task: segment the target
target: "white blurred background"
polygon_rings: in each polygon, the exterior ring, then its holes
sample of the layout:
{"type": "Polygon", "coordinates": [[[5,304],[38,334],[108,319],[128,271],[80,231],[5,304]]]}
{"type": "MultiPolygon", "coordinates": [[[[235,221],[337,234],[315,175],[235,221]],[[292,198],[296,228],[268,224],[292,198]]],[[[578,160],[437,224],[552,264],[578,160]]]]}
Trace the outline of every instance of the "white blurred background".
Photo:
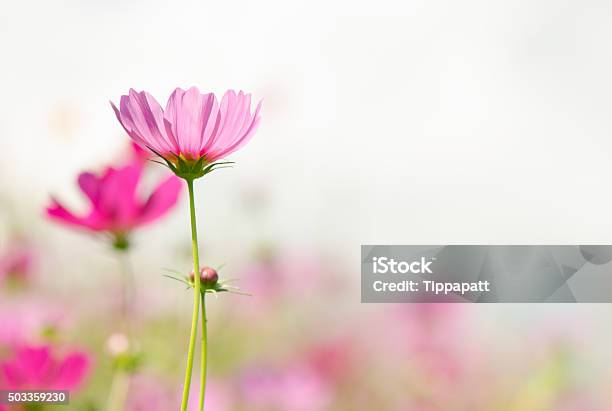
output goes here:
{"type": "Polygon", "coordinates": [[[264,120],[257,136],[236,158],[239,166],[201,184],[202,206],[213,216],[205,223],[225,248],[254,228],[233,224],[231,233],[222,229],[237,200],[232,185],[260,185],[270,192],[272,209],[262,227],[270,236],[326,244],[354,253],[360,243],[555,243],[610,242],[612,197],[606,183],[612,171],[609,115],[612,60],[610,41],[611,4],[603,1],[467,1],[426,1],[331,4],[327,2],[169,2],[132,0],[124,2],[67,1],[63,2],[13,2],[4,4],[0,19],[0,47],[2,51],[0,118],[2,192],[19,194],[18,210],[29,216],[41,209],[50,191],[66,197],[76,190],[66,183],[82,168],[91,168],[110,159],[126,139],[108,104],[132,87],[149,91],[163,102],[174,87],[196,85],[205,90],[246,89],[265,102],[264,120]]]}
{"type": "MultiPolygon", "coordinates": [[[[174,87],[196,85],[203,90],[245,89],[264,101],[263,123],[254,140],[233,158],[238,164],[198,183],[199,209],[205,246],[223,261],[261,238],[331,250],[357,271],[360,243],[610,243],[612,193],[607,187],[612,151],[610,109],[612,50],[609,42],[612,4],[604,1],[518,1],[294,2],[272,1],[246,2],[76,1],[57,2],[27,1],[5,3],[0,14],[1,89],[0,108],[0,187],[7,225],[32,225],[52,243],[59,237],[85,249],[81,236],[45,222],[42,211],[51,192],[77,208],[84,204],[73,182],[78,171],[98,168],[118,155],[128,141],[108,104],[115,101],[131,87],[148,90],[163,103],[174,87]],[[254,216],[236,212],[251,195],[262,192],[267,210],[254,216]]],[[[148,231],[159,240],[145,249],[162,251],[187,238],[186,206],[169,222],[148,231]]],[[[153,266],[168,258],[155,253],[153,266]]]]}

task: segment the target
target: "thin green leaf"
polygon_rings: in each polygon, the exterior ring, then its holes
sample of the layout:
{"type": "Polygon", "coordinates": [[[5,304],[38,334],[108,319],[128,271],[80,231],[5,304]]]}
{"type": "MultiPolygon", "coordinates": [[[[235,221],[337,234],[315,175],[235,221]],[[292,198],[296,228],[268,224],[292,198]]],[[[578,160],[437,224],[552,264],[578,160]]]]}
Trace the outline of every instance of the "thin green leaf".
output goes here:
{"type": "Polygon", "coordinates": [[[173,279],[182,283],[186,284],[189,287],[187,288],[191,288],[191,284],[189,283],[185,280],[181,278],[168,275],[164,274],[162,274],[163,276],[168,278],[173,279]]]}

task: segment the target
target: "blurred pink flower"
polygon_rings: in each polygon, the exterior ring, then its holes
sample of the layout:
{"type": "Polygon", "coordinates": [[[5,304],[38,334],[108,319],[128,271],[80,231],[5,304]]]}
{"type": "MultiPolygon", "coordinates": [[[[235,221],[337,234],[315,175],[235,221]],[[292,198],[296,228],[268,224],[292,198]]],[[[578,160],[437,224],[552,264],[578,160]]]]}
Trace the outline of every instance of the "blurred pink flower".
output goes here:
{"type": "MultiPolygon", "coordinates": [[[[208,378],[206,386],[206,391],[204,409],[212,411],[229,411],[233,409],[234,401],[229,387],[224,382],[214,379],[208,378]]],[[[190,397],[188,411],[199,411],[199,385],[194,384],[190,391],[190,397]]]]}
{"type": "Polygon", "coordinates": [[[339,292],[334,286],[341,286],[334,268],[324,258],[301,251],[292,251],[282,250],[264,258],[257,262],[251,263],[244,268],[240,276],[241,289],[253,294],[255,300],[261,300],[272,302],[271,300],[278,297],[292,299],[299,298],[308,299],[315,293],[319,294],[327,290],[333,293],[339,292]],[[325,287],[320,286],[325,283],[325,287]]]}
{"type": "Polygon", "coordinates": [[[0,256],[0,280],[5,279],[14,280],[18,282],[24,282],[30,277],[34,264],[34,251],[30,246],[22,241],[15,241],[4,250],[0,256]]]}
{"type": "Polygon", "coordinates": [[[471,353],[471,345],[459,337],[467,333],[464,313],[466,309],[463,304],[439,303],[420,303],[416,304],[399,304],[381,312],[385,318],[377,321],[378,325],[385,328],[384,332],[387,337],[383,340],[389,350],[397,353],[416,357],[421,365],[446,377],[452,379],[459,378],[468,353],[471,353]],[[390,328],[390,324],[402,324],[400,326],[390,328]]]}
{"type": "Polygon", "coordinates": [[[168,382],[147,374],[140,373],[133,376],[130,380],[130,384],[126,408],[129,411],[164,411],[176,409],[175,392],[168,388],[168,382]]]}
{"type": "MultiPolygon", "coordinates": [[[[481,341],[482,336],[474,333],[468,316],[469,308],[467,304],[450,304],[432,303],[428,304],[401,304],[384,306],[372,311],[373,317],[365,319],[370,325],[369,332],[359,344],[365,348],[381,354],[375,358],[376,366],[384,373],[392,373],[400,379],[414,381],[415,390],[422,390],[427,393],[425,399],[435,399],[435,404],[446,404],[456,400],[457,394],[483,381],[493,385],[495,380],[490,376],[481,375],[489,366],[491,351],[483,350],[482,345],[474,344],[474,340],[481,341]],[[378,335],[375,339],[369,338],[368,335],[378,335]]],[[[428,403],[415,404],[410,401],[409,405],[422,407],[428,403]]],[[[474,395],[469,400],[475,402],[480,400],[474,395]]]]}
{"type": "Polygon", "coordinates": [[[249,371],[243,376],[240,387],[240,391],[244,402],[249,405],[249,409],[260,410],[277,409],[285,411],[317,411],[327,409],[332,400],[332,392],[326,381],[318,372],[307,366],[297,365],[278,370],[262,369],[256,369],[249,371]]]}
{"type": "Polygon", "coordinates": [[[313,370],[326,379],[332,381],[336,381],[351,375],[356,364],[356,348],[350,336],[349,335],[339,338],[334,338],[312,347],[304,354],[304,362],[310,366],[313,370]]]}
{"type": "Polygon", "coordinates": [[[140,92],[130,89],[129,94],[121,96],[119,109],[111,102],[118,119],[130,137],[141,146],[151,149],[168,161],[173,162],[179,157],[185,160],[197,160],[202,157],[209,163],[221,158],[241,148],[252,137],[258,125],[261,102],[251,114],[251,95],[228,90],[219,103],[213,93],[202,93],[195,87],[185,90],[177,87],[168,100],[165,111],[160,105],[147,91],[140,92]]]}
{"type": "Polygon", "coordinates": [[[85,228],[94,231],[108,232],[118,235],[123,235],[135,228],[153,222],[169,211],[177,202],[181,187],[181,181],[173,175],[162,181],[143,201],[137,193],[137,189],[141,180],[143,168],[141,164],[132,164],[118,168],[109,167],[99,176],[86,172],[79,175],[78,180],[78,185],[90,201],[91,209],[83,216],[77,216],[68,210],[54,199],[47,209],[48,216],[64,224],[85,228]]]}
{"type": "MultiPolygon", "coordinates": [[[[170,383],[154,375],[144,373],[140,373],[133,376],[130,381],[130,385],[126,408],[127,411],[165,411],[177,409],[179,405],[179,401],[180,394],[169,387],[170,383]]],[[[210,377],[207,382],[205,405],[205,410],[218,411],[229,411],[233,409],[233,399],[229,388],[225,383],[210,377]]],[[[194,383],[190,391],[189,411],[194,411],[198,410],[199,387],[198,383],[194,383]]]]}
{"type": "Polygon", "coordinates": [[[11,302],[3,300],[0,306],[0,346],[4,345],[13,347],[28,343],[42,341],[48,333],[54,333],[64,328],[66,323],[70,321],[65,310],[52,304],[45,303],[37,299],[26,299],[20,298],[11,302]]]}
{"type": "Polygon", "coordinates": [[[73,351],[62,357],[54,356],[50,346],[23,346],[15,350],[13,356],[0,363],[0,371],[2,380],[2,385],[11,390],[73,390],[79,387],[85,378],[91,362],[88,355],[78,351],[73,351]]]}

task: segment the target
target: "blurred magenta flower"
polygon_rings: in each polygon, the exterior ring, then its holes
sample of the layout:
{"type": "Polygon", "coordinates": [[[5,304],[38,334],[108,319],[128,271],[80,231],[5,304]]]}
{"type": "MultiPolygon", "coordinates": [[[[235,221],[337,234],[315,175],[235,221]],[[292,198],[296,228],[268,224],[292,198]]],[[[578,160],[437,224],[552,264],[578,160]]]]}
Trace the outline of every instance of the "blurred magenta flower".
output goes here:
{"type": "Polygon", "coordinates": [[[169,211],[177,202],[181,188],[181,181],[173,175],[163,181],[147,196],[142,200],[138,194],[137,190],[142,178],[142,164],[131,164],[118,168],[109,167],[99,176],[89,172],[81,173],[78,178],[78,185],[89,200],[91,208],[84,216],[75,215],[54,199],[47,209],[48,216],[57,221],[64,224],[79,227],[98,232],[107,232],[115,236],[116,241],[125,240],[125,236],[132,230],[157,220],[169,211]]]}
{"type": "Polygon", "coordinates": [[[119,109],[111,102],[118,119],[130,137],[140,145],[153,151],[164,159],[172,169],[175,165],[179,168],[187,163],[194,163],[189,165],[189,173],[181,168],[183,174],[188,173],[191,179],[202,175],[191,175],[191,171],[197,174],[207,165],[241,148],[254,134],[258,125],[261,102],[251,113],[251,95],[241,91],[237,93],[233,90],[228,90],[219,103],[214,93],[201,93],[195,86],[186,90],[177,87],[169,98],[164,111],[160,105],[147,91],[140,92],[130,89],[128,95],[121,96],[119,109]]]}
{"type": "Polygon", "coordinates": [[[10,390],[73,390],[79,387],[84,380],[91,365],[91,358],[86,354],[79,351],[72,351],[61,357],[54,355],[50,346],[23,346],[15,350],[13,356],[0,363],[0,375],[1,385],[10,390]]]}
{"type": "Polygon", "coordinates": [[[130,144],[131,150],[131,155],[134,162],[139,163],[144,163],[152,158],[153,153],[148,150],[142,148],[140,145],[133,141],[132,140],[130,144]]]}

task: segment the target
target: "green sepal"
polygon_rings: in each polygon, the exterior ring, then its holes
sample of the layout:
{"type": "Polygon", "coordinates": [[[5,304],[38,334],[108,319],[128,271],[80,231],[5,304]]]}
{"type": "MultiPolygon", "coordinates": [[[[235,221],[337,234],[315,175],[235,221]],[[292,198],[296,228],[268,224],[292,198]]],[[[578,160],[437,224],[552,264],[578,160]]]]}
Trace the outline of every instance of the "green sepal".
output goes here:
{"type": "Polygon", "coordinates": [[[201,157],[196,160],[190,160],[181,156],[177,156],[173,154],[168,154],[173,158],[166,158],[169,156],[163,156],[155,150],[148,146],[148,149],[162,159],[165,164],[161,163],[160,161],[152,160],[151,161],[167,166],[174,174],[183,179],[192,181],[201,177],[217,169],[231,167],[230,165],[235,163],[227,161],[213,162],[208,162],[204,156],[201,157]]]}
{"type": "Polygon", "coordinates": [[[126,233],[120,232],[116,232],[112,234],[113,241],[113,245],[112,243],[114,249],[120,251],[125,251],[129,249],[130,243],[126,233]]]}
{"type": "Polygon", "coordinates": [[[127,373],[133,373],[138,370],[143,362],[143,355],[137,352],[129,352],[123,353],[118,355],[113,358],[113,367],[114,369],[123,371],[127,373]]]}

